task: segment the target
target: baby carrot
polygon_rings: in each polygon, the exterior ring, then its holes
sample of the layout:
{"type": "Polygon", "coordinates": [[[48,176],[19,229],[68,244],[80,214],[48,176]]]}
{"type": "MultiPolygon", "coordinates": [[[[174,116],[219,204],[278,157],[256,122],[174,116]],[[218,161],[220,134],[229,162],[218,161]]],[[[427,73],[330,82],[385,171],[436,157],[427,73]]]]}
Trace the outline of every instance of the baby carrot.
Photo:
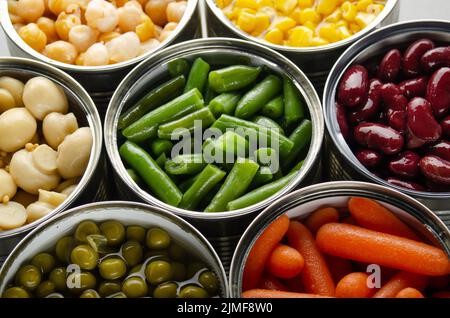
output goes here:
{"type": "Polygon", "coordinates": [[[358,225],[368,229],[407,238],[418,241],[422,241],[409,227],[390,211],[375,201],[370,199],[359,197],[353,197],[348,201],[349,212],[356,221],[358,225]]]}
{"type": "Polygon", "coordinates": [[[411,287],[422,291],[425,287],[427,282],[427,277],[420,275],[410,273],[406,272],[400,272],[395,275],[381,288],[375,293],[374,298],[393,298],[402,290],[408,287],[411,287]]]}
{"type": "Polygon", "coordinates": [[[444,251],[439,248],[423,243],[401,237],[375,231],[352,225],[335,223],[330,223],[321,227],[316,236],[316,241],[319,248],[325,253],[344,258],[367,263],[383,265],[389,267],[429,276],[437,276],[449,273],[450,269],[450,263],[448,258],[444,251]]]}
{"type": "Polygon", "coordinates": [[[338,222],[339,218],[339,214],[337,210],[335,208],[331,207],[326,207],[318,209],[314,212],[307,218],[305,222],[305,226],[314,234],[316,233],[321,226],[327,223],[333,223],[338,222]]]}
{"type": "Polygon", "coordinates": [[[334,296],[335,286],[332,277],[325,260],[321,252],[317,247],[312,233],[302,223],[295,221],[291,221],[287,235],[289,245],[298,250],[304,259],[304,267],[300,275],[304,286],[307,292],[326,296],[334,296]]]}
{"type": "Polygon", "coordinates": [[[246,261],[243,278],[243,290],[249,290],[257,287],[265,266],[267,260],[273,250],[280,242],[286,233],[289,227],[289,219],[286,215],[282,215],[270,224],[260,236],[254,244],[246,261]]]}
{"type": "Polygon", "coordinates": [[[262,289],[251,289],[253,290],[249,290],[242,293],[242,298],[328,298],[328,297],[320,295],[307,293],[298,293],[282,291],[277,291],[262,289]]]}
{"type": "Polygon", "coordinates": [[[284,291],[288,291],[288,289],[279,279],[272,275],[268,274],[263,274],[262,278],[258,286],[258,287],[262,289],[273,290],[284,291]]]}
{"type": "Polygon", "coordinates": [[[415,288],[407,287],[399,292],[395,297],[396,298],[424,298],[423,294],[415,288]]]}
{"type": "Polygon", "coordinates": [[[325,255],[325,258],[333,278],[336,283],[340,281],[343,277],[353,272],[352,265],[351,261],[341,258],[330,255],[325,255]]]}
{"type": "Polygon", "coordinates": [[[296,276],[300,273],[303,268],[304,264],[304,260],[301,254],[295,249],[289,246],[279,244],[272,252],[267,261],[266,267],[267,271],[276,277],[284,279],[292,278],[296,276]]]}
{"type": "Polygon", "coordinates": [[[369,288],[368,281],[369,275],[365,273],[359,272],[355,272],[347,275],[341,279],[338,283],[336,287],[336,297],[343,298],[368,298],[372,296],[374,292],[373,288],[369,288]]]}

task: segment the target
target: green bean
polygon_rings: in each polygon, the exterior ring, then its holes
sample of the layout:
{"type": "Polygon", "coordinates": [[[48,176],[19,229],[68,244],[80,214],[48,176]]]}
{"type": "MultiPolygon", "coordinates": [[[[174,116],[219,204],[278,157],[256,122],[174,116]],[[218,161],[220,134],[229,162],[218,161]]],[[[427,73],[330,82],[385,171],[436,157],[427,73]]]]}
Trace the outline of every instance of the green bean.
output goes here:
{"type": "Polygon", "coordinates": [[[205,158],[209,158],[210,156],[217,162],[230,162],[226,159],[231,159],[232,163],[234,158],[239,157],[246,157],[248,150],[248,143],[246,139],[232,131],[228,131],[215,140],[208,139],[205,143],[204,148],[204,152],[205,158]]]}
{"type": "Polygon", "coordinates": [[[202,96],[199,90],[195,88],[191,90],[165,104],[155,109],[138,120],[123,130],[122,134],[131,141],[136,142],[141,142],[154,137],[157,135],[158,126],[167,122],[177,119],[202,108],[204,104],[202,96]]]}
{"type": "Polygon", "coordinates": [[[203,92],[206,83],[208,79],[208,75],[210,70],[210,65],[201,58],[197,58],[194,62],[190,71],[189,74],[184,91],[185,93],[195,88],[196,88],[201,92],[203,92]]]}
{"type": "Polygon", "coordinates": [[[159,126],[158,131],[158,137],[166,139],[174,139],[178,136],[183,134],[187,129],[191,133],[193,133],[195,128],[196,121],[201,121],[201,125],[202,129],[205,129],[212,125],[216,119],[213,114],[208,107],[204,107],[199,110],[178,119],[159,126]]]}
{"type": "Polygon", "coordinates": [[[119,151],[121,156],[139,175],[147,185],[162,201],[171,205],[176,206],[181,202],[182,196],[181,192],[167,175],[157,164],[148,153],[146,153],[140,146],[128,141],[121,146],[119,151]]]}
{"type": "Polygon", "coordinates": [[[267,117],[261,116],[256,116],[252,121],[257,124],[270,129],[274,129],[278,131],[281,135],[285,135],[285,133],[283,129],[278,123],[271,119],[267,117]]]}
{"type": "Polygon", "coordinates": [[[179,155],[172,159],[167,160],[165,164],[165,169],[169,174],[176,175],[191,175],[199,173],[206,165],[206,164],[203,158],[203,154],[191,154],[187,155],[179,155]]]}
{"type": "Polygon", "coordinates": [[[287,169],[296,161],[300,160],[299,155],[305,150],[306,146],[310,143],[312,134],[312,124],[310,120],[306,119],[290,134],[289,138],[294,144],[294,146],[289,154],[283,161],[283,170],[287,169]]]}
{"type": "Polygon", "coordinates": [[[284,83],[283,87],[284,93],[284,107],[285,105],[284,114],[284,118],[288,127],[299,122],[299,121],[305,117],[305,108],[303,104],[300,96],[294,84],[291,80],[284,76],[284,83]]]}
{"type": "Polygon", "coordinates": [[[268,75],[264,80],[259,83],[252,89],[244,95],[237,105],[235,112],[235,116],[239,118],[246,119],[250,118],[261,110],[261,108],[269,102],[269,101],[280,93],[282,89],[282,83],[279,77],[272,75],[268,75]]]}
{"type": "Polygon", "coordinates": [[[209,205],[206,207],[205,212],[216,212],[225,211],[227,203],[243,195],[250,185],[255,175],[259,168],[258,164],[248,159],[238,159],[234,165],[233,168],[226,178],[224,183],[220,189],[216,194],[209,205]]]}
{"type": "Polygon", "coordinates": [[[213,165],[207,165],[203,170],[198,176],[195,181],[192,185],[186,192],[183,196],[183,198],[179,206],[181,208],[192,210],[196,209],[199,204],[204,196],[208,193],[225,177],[226,173],[213,165]]]}
{"type": "Polygon", "coordinates": [[[282,95],[281,95],[277,97],[276,97],[270,101],[265,105],[262,107],[261,112],[264,115],[274,120],[279,118],[283,116],[284,112],[284,99],[282,95]]]}
{"type": "Polygon", "coordinates": [[[151,141],[150,142],[150,149],[154,157],[158,157],[162,155],[163,154],[169,155],[171,150],[173,147],[173,145],[171,141],[163,139],[155,139],[151,141]]]}
{"type": "Polygon", "coordinates": [[[273,180],[274,176],[270,168],[265,166],[261,166],[259,170],[257,172],[250,186],[251,190],[259,187],[273,180]]]}
{"type": "Polygon", "coordinates": [[[158,166],[164,169],[166,161],[167,161],[167,157],[165,153],[163,153],[156,159],[156,164],[157,162],[158,166]]]}
{"type": "Polygon", "coordinates": [[[262,166],[268,166],[272,164],[274,160],[278,160],[277,154],[275,150],[272,148],[260,148],[256,150],[255,149],[254,156],[258,164],[262,166]]]}
{"type": "Polygon", "coordinates": [[[179,95],[182,94],[186,81],[184,76],[178,76],[152,90],[137,102],[136,104],[121,115],[118,123],[118,127],[120,130],[124,129],[136,121],[143,116],[148,112],[153,109],[161,105],[179,95]]]}
{"type": "Polygon", "coordinates": [[[234,114],[236,107],[238,103],[241,98],[241,94],[231,92],[229,93],[223,93],[214,98],[209,104],[209,106],[208,106],[215,116],[219,116],[223,114],[232,115],[234,114]]]}
{"type": "Polygon", "coordinates": [[[204,96],[205,105],[208,105],[217,95],[217,94],[209,84],[209,83],[207,80],[204,96]]]}
{"type": "Polygon", "coordinates": [[[213,71],[209,75],[209,81],[210,85],[216,92],[220,93],[229,92],[234,90],[238,90],[248,86],[254,82],[262,71],[262,67],[253,67],[242,65],[236,65],[213,71]]]}
{"type": "Polygon", "coordinates": [[[135,183],[140,184],[142,180],[140,178],[137,174],[133,169],[127,169],[127,172],[128,174],[135,183]]]}
{"type": "Polygon", "coordinates": [[[181,58],[170,61],[167,65],[167,67],[169,72],[172,77],[176,77],[181,75],[188,76],[190,68],[190,66],[189,62],[184,59],[181,58]]]}

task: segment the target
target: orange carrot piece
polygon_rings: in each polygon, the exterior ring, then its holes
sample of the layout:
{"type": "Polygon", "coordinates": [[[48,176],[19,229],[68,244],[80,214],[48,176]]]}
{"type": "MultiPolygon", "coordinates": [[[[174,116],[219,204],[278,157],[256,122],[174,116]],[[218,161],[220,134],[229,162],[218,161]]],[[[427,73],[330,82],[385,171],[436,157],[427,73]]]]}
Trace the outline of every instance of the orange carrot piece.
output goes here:
{"type": "Polygon", "coordinates": [[[327,264],[323,255],[317,247],[313,236],[306,226],[297,221],[291,221],[287,235],[289,245],[298,250],[304,259],[304,267],[301,273],[302,282],[306,292],[326,296],[334,296],[335,290],[335,285],[327,264]]]}
{"type": "Polygon", "coordinates": [[[395,275],[383,286],[375,293],[374,298],[394,298],[402,290],[409,287],[414,288],[418,290],[424,290],[427,283],[427,277],[420,275],[415,274],[406,272],[400,272],[395,275]]]}
{"type": "Polygon", "coordinates": [[[253,290],[249,290],[242,293],[242,298],[328,298],[328,297],[315,294],[305,293],[298,293],[281,291],[277,291],[261,289],[251,289],[253,290]]]}
{"type": "Polygon", "coordinates": [[[352,197],[348,203],[349,211],[352,217],[356,220],[357,224],[367,229],[381,232],[407,238],[418,241],[422,241],[413,230],[412,230],[395,215],[390,211],[375,201],[370,199],[359,197],[352,197]]]}
{"type": "Polygon", "coordinates": [[[280,242],[286,233],[289,227],[289,219],[286,215],[282,215],[274,221],[267,227],[254,244],[246,261],[243,278],[243,291],[256,288],[259,282],[268,258],[273,250],[280,242]]]}
{"type": "Polygon", "coordinates": [[[412,240],[351,225],[335,223],[330,223],[321,227],[316,237],[316,241],[319,248],[325,253],[340,257],[357,261],[380,265],[424,275],[433,276],[444,275],[450,273],[450,262],[447,255],[442,249],[423,243],[412,240]]]}
{"type": "Polygon", "coordinates": [[[267,273],[263,273],[261,280],[258,286],[258,288],[270,290],[287,291],[289,290],[279,279],[272,275],[267,273]]]}
{"type": "Polygon", "coordinates": [[[408,287],[404,289],[397,293],[396,298],[425,298],[423,294],[418,290],[414,288],[410,287],[408,287]]]}
{"type": "Polygon", "coordinates": [[[302,271],[304,264],[304,260],[302,255],[295,249],[289,246],[285,245],[279,244],[272,252],[267,261],[266,266],[267,271],[273,275],[279,278],[286,279],[292,278],[298,275],[302,271]]]}
{"type": "Polygon", "coordinates": [[[338,283],[336,287],[336,291],[335,296],[341,298],[369,298],[375,293],[374,289],[369,287],[368,282],[369,275],[365,273],[359,272],[355,272],[347,275],[341,279],[338,283]]]}
{"type": "Polygon", "coordinates": [[[339,215],[338,210],[332,207],[326,207],[317,210],[310,215],[306,220],[305,222],[305,226],[315,235],[321,226],[322,226],[327,223],[334,223],[339,221],[339,215]]]}
{"type": "Polygon", "coordinates": [[[335,282],[336,283],[340,281],[343,277],[353,272],[353,267],[351,261],[341,258],[330,255],[325,255],[325,258],[332,276],[335,282]]]}
{"type": "Polygon", "coordinates": [[[432,298],[450,298],[450,291],[440,291],[442,292],[437,292],[432,295],[432,298]]]}

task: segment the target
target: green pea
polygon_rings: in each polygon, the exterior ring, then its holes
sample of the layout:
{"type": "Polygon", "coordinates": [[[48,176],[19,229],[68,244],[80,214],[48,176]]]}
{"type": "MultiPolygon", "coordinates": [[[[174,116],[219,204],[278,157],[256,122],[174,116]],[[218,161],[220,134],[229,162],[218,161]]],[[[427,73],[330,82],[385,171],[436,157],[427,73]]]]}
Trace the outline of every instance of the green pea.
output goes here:
{"type": "Polygon", "coordinates": [[[81,294],[80,298],[100,298],[100,297],[99,293],[95,290],[94,289],[90,289],[85,291],[81,294]]]}
{"type": "Polygon", "coordinates": [[[4,298],[30,298],[30,296],[26,290],[22,288],[18,287],[11,287],[4,291],[3,295],[1,296],[4,298]]]}
{"type": "Polygon", "coordinates": [[[91,221],[83,221],[76,228],[74,236],[76,240],[80,242],[87,243],[87,236],[94,234],[98,234],[100,233],[100,229],[98,228],[97,224],[91,221]]]}
{"type": "Polygon", "coordinates": [[[41,282],[41,278],[42,278],[41,272],[36,266],[32,265],[26,265],[22,267],[21,267],[18,272],[16,276],[18,285],[28,290],[33,290],[37,288],[41,282]]]}
{"type": "Polygon", "coordinates": [[[148,288],[147,284],[143,278],[135,276],[133,277],[128,278],[123,282],[122,287],[122,292],[129,298],[137,298],[146,296],[148,292],[148,288]]]}
{"type": "Polygon", "coordinates": [[[74,294],[80,294],[86,290],[95,288],[96,284],[97,283],[96,278],[92,273],[88,272],[80,272],[76,271],[68,275],[67,280],[67,286],[70,292],[74,294]]]}
{"type": "Polygon", "coordinates": [[[203,263],[199,262],[193,262],[189,264],[187,268],[187,278],[191,278],[193,277],[201,271],[207,269],[207,268],[203,263]]]}
{"type": "Polygon", "coordinates": [[[126,234],[127,240],[137,241],[138,242],[143,243],[145,239],[146,231],[143,227],[139,226],[128,226],[126,230],[126,234]]]}
{"type": "Polygon", "coordinates": [[[182,288],[179,294],[179,298],[208,298],[209,296],[205,289],[202,288],[197,286],[190,285],[182,288]]]}
{"type": "Polygon", "coordinates": [[[56,292],[56,288],[55,284],[51,281],[47,280],[42,282],[41,283],[37,288],[35,292],[35,293],[38,298],[44,298],[51,294],[56,292]]]}
{"type": "Polygon", "coordinates": [[[64,263],[68,263],[70,260],[70,255],[72,250],[75,245],[74,243],[75,243],[73,238],[69,236],[67,236],[62,238],[57,241],[55,249],[55,253],[59,261],[63,262],[64,263]]]}
{"type": "Polygon", "coordinates": [[[208,293],[210,295],[216,295],[219,289],[219,282],[216,276],[213,272],[209,271],[206,271],[199,275],[199,282],[208,293]]]}
{"type": "Polygon", "coordinates": [[[110,248],[108,248],[108,242],[106,237],[102,235],[98,234],[87,235],[86,239],[88,243],[97,253],[104,254],[108,253],[110,250],[110,248]]]}
{"type": "Polygon", "coordinates": [[[82,244],[84,245],[79,245],[72,250],[71,255],[71,262],[76,265],[80,266],[81,269],[88,270],[92,270],[97,266],[99,257],[98,258],[98,254],[91,246],[87,245],[82,244]]]}
{"type": "Polygon", "coordinates": [[[123,225],[119,222],[115,221],[105,221],[107,222],[104,222],[100,225],[100,229],[103,235],[107,238],[108,244],[110,246],[116,246],[122,244],[125,238],[125,229],[123,225]]]}
{"type": "Polygon", "coordinates": [[[177,293],[178,287],[176,283],[168,282],[169,283],[164,283],[159,285],[154,289],[153,293],[153,297],[156,298],[175,298],[177,297],[177,293]]]}
{"type": "Polygon", "coordinates": [[[186,257],[186,250],[178,244],[172,243],[169,248],[169,254],[172,260],[177,261],[183,261],[186,257]]]}
{"type": "Polygon", "coordinates": [[[147,280],[150,284],[155,286],[168,281],[172,279],[173,275],[173,270],[171,265],[168,261],[158,260],[152,262],[148,264],[145,271],[145,275],[147,280]]]}
{"type": "Polygon", "coordinates": [[[171,243],[171,239],[168,233],[165,231],[159,228],[153,228],[149,230],[148,229],[146,240],[147,247],[151,249],[160,250],[167,249],[171,243]]]}
{"type": "Polygon", "coordinates": [[[105,281],[101,282],[98,288],[98,291],[101,297],[107,297],[117,293],[121,291],[121,283],[118,281],[105,281]]]}
{"type": "Polygon", "coordinates": [[[125,263],[121,258],[116,257],[112,257],[104,260],[99,264],[99,272],[101,276],[105,279],[110,280],[114,280],[118,279],[122,277],[126,274],[127,268],[126,264],[125,263]]]}
{"type": "Polygon", "coordinates": [[[59,267],[52,270],[49,275],[49,279],[55,286],[58,291],[63,291],[67,288],[66,281],[67,273],[65,268],[63,267],[59,267]]]}
{"type": "Polygon", "coordinates": [[[172,263],[173,275],[173,280],[178,281],[182,281],[186,280],[187,272],[186,266],[182,263],[178,262],[174,262],[172,263]]]}
{"type": "Polygon", "coordinates": [[[45,274],[50,272],[55,266],[55,259],[51,254],[47,253],[39,253],[32,258],[31,263],[31,264],[35,266],[39,269],[41,270],[41,272],[45,274]]]}
{"type": "Polygon", "coordinates": [[[138,264],[142,261],[143,257],[143,249],[139,242],[135,241],[126,241],[122,246],[121,253],[126,262],[128,266],[134,266],[138,264]]]}

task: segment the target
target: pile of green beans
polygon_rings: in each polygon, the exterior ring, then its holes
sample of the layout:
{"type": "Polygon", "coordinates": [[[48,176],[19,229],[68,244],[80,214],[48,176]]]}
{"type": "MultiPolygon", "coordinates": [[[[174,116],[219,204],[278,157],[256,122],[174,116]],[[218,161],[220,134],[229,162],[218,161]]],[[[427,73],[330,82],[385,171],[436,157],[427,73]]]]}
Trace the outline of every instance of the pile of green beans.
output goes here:
{"type": "Polygon", "coordinates": [[[175,242],[167,232],[160,228],[146,229],[140,226],[124,226],[119,222],[111,220],[100,224],[90,221],[84,221],[79,224],[72,236],[65,236],[58,240],[53,250],[37,254],[26,264],[20,267],[11,286],[4,291],[2,297],[7,298],[139,298],[147,297],[160,298],[206,298],[219,296],[221,287],[218,278],[206,265],[199,261],[183,247],[175,242]]]}
{"type": "Polygon", "coordinates": [[[174,59],[168,65],[168,75],[171,79],[150,91],[121,115],[118,125],[122,137],[119,152],[131,178],[162,201],[173,206],[194,211],[215,212],[230,211],[247,207],[267,199],[281,190],[295,177],[308,151],[312,134],[312,124],[302,96],[291,80],[287,76],[271,73],[266,67],[243,65],[213,67],[201,57],[191,63],[184,59],[174,59]],[[195,135],[200,120],[202,133],[214,130],[222,135],[201,140],[199,149],[195,147],[195,140],[186,145],[190,153],[181,153],[172,158],[172,152],[184,135],[195,135]],[[251,146],[253,136],[258,142],[258,150],[251,146]],[[232,162],[224,160],[211,160],[211,156],[222,159],[233,158],[232,162]],[[278,163],[274,165],[262,159],[268,157],[278,163]]]}

